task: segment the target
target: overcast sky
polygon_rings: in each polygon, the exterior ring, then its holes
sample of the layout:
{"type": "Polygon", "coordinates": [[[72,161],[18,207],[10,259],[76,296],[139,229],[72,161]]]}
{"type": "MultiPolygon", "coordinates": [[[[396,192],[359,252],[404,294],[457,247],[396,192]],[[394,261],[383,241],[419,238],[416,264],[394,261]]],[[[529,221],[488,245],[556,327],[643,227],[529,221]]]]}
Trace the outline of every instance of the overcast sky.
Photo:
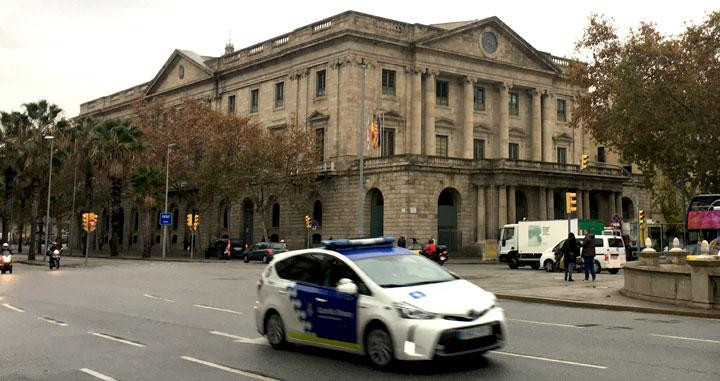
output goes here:
{"type": "Polygon", "coordinates": [[[77,116],[81,103],[151,80],[175,48],[191,50],[203,55],[216,56],[221,55],[230,34],[236,50],[348,10],[354,10],[405,22],[427,24],[476,19],[497,16],[537,49],[561,56],[572,56],[575,42],[579,39],[591,13],[601,13],[614,18],[620,31],[625,31],[643,21],[654,22],[664,34],[676,34],[682,31],[685,22],[698,23],[711,11],[720,8],[717,1],[684,0],[680,1],[583,0],[523,1],[461,1],[447,0],[430,2],[377,0],[351,1],[341,0],[327,1],[299,0],[293,1],[148,0],[0,0],[0,111],[20,110],[23,103],[44,99],[59,105],[68,117],[77,116]]]}

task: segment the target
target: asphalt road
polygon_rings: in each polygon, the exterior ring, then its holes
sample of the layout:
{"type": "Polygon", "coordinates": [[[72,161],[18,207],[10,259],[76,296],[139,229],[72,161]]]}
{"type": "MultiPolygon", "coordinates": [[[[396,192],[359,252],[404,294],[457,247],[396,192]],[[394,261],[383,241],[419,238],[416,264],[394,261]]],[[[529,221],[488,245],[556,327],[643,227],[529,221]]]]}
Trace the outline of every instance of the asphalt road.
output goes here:
{"type": "Polygon", "coordinates": [[[0,275],[0,380],[246,380],[269,379],[301,380],[374,379],[475,379],[480,378],[530,380],[578,379],[611,380],[630,377],[636,380],[720,380],[720,320],[582,309],[513,302],[501,302],[509,318],[509,343],[497,352],[439,362],[403,363],[390,373],[373,370],[360,356],[302,347],[286,351],[273,351],[258,334],[254,326],[253,313],[257,275],[263,265],[238,262],[194,263],[94,260],[91,268],[66,268],[51,272],[47,268],[16,264],[14,275],[0,275]]]}

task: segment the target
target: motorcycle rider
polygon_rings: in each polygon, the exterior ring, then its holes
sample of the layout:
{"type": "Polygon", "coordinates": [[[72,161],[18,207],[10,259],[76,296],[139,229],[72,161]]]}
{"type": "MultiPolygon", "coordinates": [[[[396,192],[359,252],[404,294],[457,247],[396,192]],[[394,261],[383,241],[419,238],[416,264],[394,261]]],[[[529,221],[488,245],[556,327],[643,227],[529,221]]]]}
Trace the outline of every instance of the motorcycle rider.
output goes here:
{"type": "Polygon", "coordinates": [[[2,256],[8,255],[12,255],[12,253],[10,247],[8,243],[3,243],[2,246],[2,256]]]}
{"type": "Polygon", "coordinates": [[[435,260],[435,257],[437,253],[437,247],[434,239],[430,239],[427,244],[423,250],[424,250],[428,258],[435,260]]]}

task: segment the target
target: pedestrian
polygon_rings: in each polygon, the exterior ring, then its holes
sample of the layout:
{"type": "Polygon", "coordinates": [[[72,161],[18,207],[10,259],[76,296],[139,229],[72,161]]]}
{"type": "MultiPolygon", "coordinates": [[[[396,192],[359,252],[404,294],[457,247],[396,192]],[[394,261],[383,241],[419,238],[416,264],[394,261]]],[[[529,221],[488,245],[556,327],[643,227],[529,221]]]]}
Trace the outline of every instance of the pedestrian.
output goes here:
{"type": "Polygon", "coordinates": [[[569,282],[575,281],[572,278],[572,274],[574,270],[574,266],[576,261],[579,254],[579,246],[575,237],[572,232],[568,234],[568,238],[562,246],[561,251],[563,255],[563,259],[565,267],[564,281],[569,282]]]}
{"type": "Polygon", "coordinates": [[[585,281],[589,281],[589,275],[592,274],[593,287],[595,286],[594,284],[596,277],[594,262],[594,260],[596,253],[594,241],[594,236],[587,230],[584,240],[582,244],[582,256],[584,263],[584,267],[585,281]]]}
{"type": "Polygon", "coordinates": [[[406,240],[404,236],[401,236],[398,241],[398,247],[406,248],[406,240]]]}

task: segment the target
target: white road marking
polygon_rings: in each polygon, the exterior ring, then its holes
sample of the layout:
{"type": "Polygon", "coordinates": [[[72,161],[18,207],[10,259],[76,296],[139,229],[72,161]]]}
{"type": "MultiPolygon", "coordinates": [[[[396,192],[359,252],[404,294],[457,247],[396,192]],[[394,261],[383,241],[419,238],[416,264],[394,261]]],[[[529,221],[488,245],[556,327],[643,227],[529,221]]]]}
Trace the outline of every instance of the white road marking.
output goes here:
{"type": "Polygon", "coordinates": [[[168,299],[161,297],[149,294],[143,294],[143,296],[152,299],[154,299],[163,301],[173,303],[176,301],[174,300],[168,299]]]}
{"type": "Polygon", "coordinates": [[[526,320],[518,319],[508,319],[506,320],[513,321],[527,323],[533,324],[544,325],[554,326],[572,328],[582,328],[577,326],[573,325],[554,323],[542,322],[526,320]]]}
{"type": "Polygon", "coordinates": [[[87,368],[83,368],[78,370],[104,381],[116,381],[116,380],[110,377],[96,371],[87,368]]]}
{"type": "Polygon", "coordinates": [[[51,318],[43,317],[38,317],[39,320],[42,320],[52,324],[64,327],[67,327],[68,325],[68,324],[51,318]]]}
{"type": "Polygon", "coordinates": [[[137,347],[145,347],[145,345],[143,344],[127,340],[104,334],[89,331],[88,333],[95,336],[114,341],[118,342],[137,347]]]}
{"type": "Polygon", "coordinates": [[[251,378],[259,380],[268,381],[279,381],[279,380],[269,377],[254,373],[232,368],[218,364],[202,360],[187,356],[181,356],[181,359],[210,367],[228,372],[245,376],[251,378]]]}
{"type": "Polygon", "coordinates": [[[13,306],[7,303],[3,303],[3,306],[14,311],[19,312],[25,312],[25,310],[21,308],[13,306]]]}
{"type": "Polygon", "coordinates": [[[231,338],[236,342],[242,343],[262,345],[268,345],[267,340],[263,337],[255,338],[253,339],[217,331],[211,331],[210,334],[231,338]]]}
{"type": "Polygon", "coordinates": [[[607,369],[607,367],[603,366],[574,362],[562,360],[526,355],[512,353],[496,351],[492,351],[492,353],[509,356],[516,357],[531,359],[549,362],[566,364],[569,365],[599,369],[607,369]]]}
{"type": "Polygon", "coordinates": [[[194,304],[193,306],[206,309],[213,310],[230,313],[239,315],[243,315],[243,313],[241,312],[236,311],[227,309],[210,306],[198,304],[194,304]]]}
{"type": "Polygon", "coordinates": [[[668,338],[685,340],[712,343],[720,344],[720,341],[714,340],[704,339],[692,338],[676,336],[665,335],[657,334],[649,334],[650,336],[668,338]]]}

